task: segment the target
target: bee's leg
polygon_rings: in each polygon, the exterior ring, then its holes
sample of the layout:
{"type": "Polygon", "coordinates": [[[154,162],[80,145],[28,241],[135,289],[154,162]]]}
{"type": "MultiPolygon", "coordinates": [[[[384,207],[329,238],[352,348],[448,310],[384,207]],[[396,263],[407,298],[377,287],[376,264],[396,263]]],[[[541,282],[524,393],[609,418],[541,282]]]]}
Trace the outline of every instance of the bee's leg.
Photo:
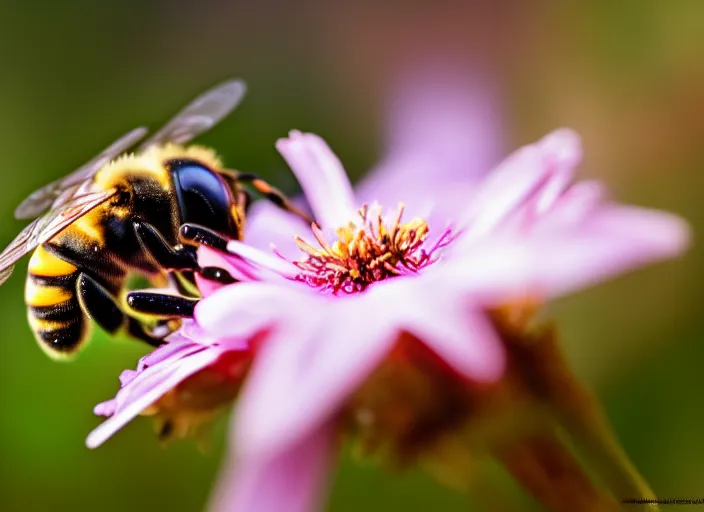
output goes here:
{"type": "Polygon", "coordinates": [[[159,346],[162,342],[161,338],[169,333],[157,336],[137,319],[126,315],[122,310],[117,300],[107,290],[88,274],[82,273],[77,280],[76,288],[78,298],[83,310],[102,328],[110,334],[114,334],[119,330],[124,327],[130,335],[153,346],[159,346]]]}
{"type": "Polygon", "coordinates": [[[235,171],[234,176],[237,181],[249,184],[266,199],[275,205],[298,216],[303,219],[306,223],[310,224],[314,221],[310,216],[293,205],[283,193],[255,174],[251,173],[240,173],[235,171]]]}
{"type": "Polygon", "coordinates": [[[220,252],[227,252],[228,239],[216,232],[210,229],[199,225],[186,223],[181,226],[179,230],[179,238],[184,245],[191,247],[205,246],[220,252]]]}
{"type": "Polygon", "coordinates": [[[173,247],[153,225],[138,221],[134,223],[134,229],[137,237],[144,250],[151,255],[154,260],[159,266],[165,270],[176,271],[198,271],[199,267],[197,261],[196,252],[193,247],[185,246],[180,245],[173,247]]]}
{"type": "Polygon", "coordinates": [[[167,277],[168,288],[174,289],[180,294],[186,296],[194,296],[194,292],[193,288],[196,287],[195,280],[191,271],[185,271],[183,272],[168,272],[167,277]]]}
{"type": "Polygon", "coordinates": [[[237,238],[241,239],[246,229],[246,216],[252,202],[252,198],[250,192],[240,187],[233,186],[233,189],[236,194],[235,206],[234,210],[236,211],[236,223],[238,227],[238,234],[237,238]]]}
{"type": "Polygon", "coordinates": [[[114,334],[122,328],[126,327],[127,332],[134,337],[155,346],[161,345],[161,340],[151,335],[143,324],[138,320],[127,315],[122,310],[118,302],[107,290],[88,274],[82,273],[77,280],[76,288],[78,298],[83,310],[103,329],[110,334],[114,334]]]}
{"type": "Polygon", "coordinates": [[[136,312],[143,314],[151,315],[164,318],[181,318],[192,317],[194,312],[195,307],[199,300],[185,297],[143,290],[129,292],[127,295],[127,305],[136,312]]]}
{"type": "Polygon", "coordinates": [[[107,332],[114,335],[120,328],[124,326],[127,318],[121,309],[115,298],[101,285],[94,279],[85,273],[81,273],[77,280],[76,287],[78,299],[83,310],[102,328],[107,332]]]}
{"type": "Polygon", "coordinates": [[[198,300],[185,297],[143,290],[129,292],[126,297],[127,306],[136,313],[158,317],[157,325],[150,329],[137,319],[129,317],[128,332],[134,336],[146,341],[152,345],[157,346],[163,343],[163,339],[174,331],[178,324],[174,325],[174,321],[178,322],[178,319],[192,317],[198,300]]]}
{"type": "Polygon", "coordinates": [[[180,233],[187,233],[196,235],[196,231],[211,241],[211,244],[202,244],[183,236],[184,245],[179,245],[175,247],[170,246],[168,242],[158,231],[155,227],[147,223],[135,222],[134,226],[138,239],[143,247],[154,259],[161,268],[174,272],[194,272],[209,280],[217,281],[222,284],[229,284],[236,281],[226,270],[215,267],[200,267],[197,261],[196,249],[198,245],[208,245],[214,248],[214,244],[222,251],[226,250],[227,240],[213,231],[193,225],[187,224],[182,227],[180,233]]]}
{"type": "MultiPolygon", "coordinates": [[[[183,244],[193,247],[205,246],[218,252],[227,253],[228,239],[214,231],[199,225],[185,223],[179,230],[179,237],[183,244]]],[[[202,267],[198,270],[198,274],[205,279],[225,285],[234,283],[238,281],[226,270],[222,268],[213,266],[202,267]]]]}
{"type": "Polygon", "coordinates": [[[237,200],[238,206],[242,212],[247,213],[252,202],[251,194],[248,191],[240,189],[238,192],[238,198],[237,200]]]}
{"type": "Polygon", "coordinates": [[[148,328],[144,323],[133,317],[127,317],[127,321],[126,332],[131,336],[142,341],[143,341],[152,346],[157,347],[164,344],[163,338],[172,332],[170,329],[164,332],[157,332],[159,326],[153,330],[148,328]]]}
{"type": "Polygon", "coordinates": [[[217,267],[202,267],[200,270],[199,275],[208,280],[217,282],[224,285],[231,284],[238,281],[228,272],[224,269],[217,267]]]}

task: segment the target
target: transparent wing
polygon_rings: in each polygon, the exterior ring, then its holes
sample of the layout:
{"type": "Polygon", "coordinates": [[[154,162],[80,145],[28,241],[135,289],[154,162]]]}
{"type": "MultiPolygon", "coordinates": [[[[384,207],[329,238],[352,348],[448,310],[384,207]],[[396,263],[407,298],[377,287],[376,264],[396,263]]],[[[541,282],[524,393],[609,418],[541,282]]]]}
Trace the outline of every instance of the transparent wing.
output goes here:
{"type": "Polygon", "coordinates": [[[185,144],[201,133],[209,129],[230,113],[240,102],[246,91],[246,84],[241,80],[231,80],[213,88],[199,96],[183,109],[162,128],[141,145],[139,149],[143,150],[153,145],[160,145],[169,142],[180,144],[185,144]]]}
{"type": "MultiPolygon", "coordinates": [[[[140,146],[140,151],[152,145],[163,144],[167,142],[185,143],[213,126],[234,109],[240,102],[246,90],[244,82],[240,80],[231,80],[220,85],[199,96],[182,110],[160,130],[140,146]]],[[[105,165],[145,137],[147,130],[142,127],[131,131],[120,138],[89,162],[72,173],[37,190],[28,196],[16,209],[14,213],[16,219],[27,219],[34,218],[51,208],[56,208],[61,205],[61,200],[72,198],[83,183],[91,178],[105,165]]]]}
{"type": "Polygon", "coordinates": [[[74,197],[81,185],[95,175],[102,167],[134,145],[146,135],[147,131],[144,127],[132,130],[118,139],[96,157],[72,173],[42,187],[31,194],[15,209],[14,216],[18,219],[27,219],[34,218],[51,208],[59,208],[62,201],[67,201],[74,197]]]}
{"type": "Polygon", "coordinates": [[[76,195],[64,201],[59,207],[52,209],[44,215],[36,219],[25,228],[5,249],[0,255],[0,285],[5,282],[12,272],[14,264],[23,256],[34,249],[39,245],[48,241],[59,233],[74,221],[86,214],[107,200],[116,193],[115,189],[94,192],[86,190],[87,186],[78,189],[76,195]]]}

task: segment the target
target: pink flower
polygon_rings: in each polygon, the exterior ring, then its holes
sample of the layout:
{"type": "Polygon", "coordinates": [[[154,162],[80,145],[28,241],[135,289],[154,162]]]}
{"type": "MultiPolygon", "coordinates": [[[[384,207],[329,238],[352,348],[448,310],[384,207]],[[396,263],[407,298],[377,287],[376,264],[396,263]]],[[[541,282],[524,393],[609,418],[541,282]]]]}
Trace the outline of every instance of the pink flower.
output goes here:
{"type": "MultiPolygon", "coordinates": [[[[430,198],[418,194],[420,180],[430,180],[433,173],[446,186],[470,188],[471,183],[462,175],[468,164],[474,179],[486,172],[499,156],[499,128],[496,123],[495,102],[485,84],[471,84],[462,79],[449,79],[441,72],[440,83],[415,80],[404,84],[389,117],[389,150],[378,171],[373,172],[359,187],[371,191],[394,188],[420,209],[427,209],[430,198]],[[434,134],[419,145],[416,140],[429,130],[434,134]],[[406,190],[398,180],[404,176],[412,177],[406,190]],[[442,169],[442,176],[435,172],[442,169]]],[[[162,421],[171,423],[176,412],[176,422],[186,427],[197,427],[200,422],[187,407],[183,410],[165,410],[164,396],[174,399],[173,389],[188,393],[194,379],[182,384],[193,376],[208,374],[208,369],[233,350],[237,356],[236,363],[250,355],[249,347],[238,338],[230,339],[207,335],[195,322],[186,322],[181,330],[168,338],[168,343],[141,360],[136,370],[127,370],[120,376],[121,388],[115,398],[96,407],[95,414],[110,417],[87,438],[88,447],[97,447],[135,417],[148,412],[162,417],[162,421]]],[[[268,248],[271,241],[277,241],[281,249],[291,249],[294,255],[300,252],[293,241],[293,233],[306,231],[309,227],[261,200],[253,205],[250,220],[255,227],[246,231],[246,242],[251,246],[268,248]]],[[[229,272],[240,281],[265,280],[279,274],[253,268],[244,261],[231,258],[229,272]]],[[[217,266],[222,264],[222,255],[203,249],[199,258],[202,266],[217,266]]],[[[196,276],[201,294],[208,298],[220,285],[196,276]]],[[[239,387],[241,374],[217,393],[226,395],[239,387]]],[[[275,267],[278,259],[271,260],[275,267]]],[[[496,364],[500,366],[500,354],[496,364]]]]}
{"type": "MultiPolygon", "coordinates": [[[[637,267],[679,254],[688,242],[688,228],[680,218],[661,212],[607,202],[598,182],[572,182],[581,156],[580,138],[572,131],[561,129],[515,152],[478,185],[464,186],[459,182],[448,192],[440,174],[436,183],[409,172],[402,183],[379,179],[377,188],[367,188],[363,197],[356,196],[338,159],[319,136],[294,132],[276,145],[299,179],[319,226],[310,230],[301,222],[262,206],[251,218],[249,230],[259,236],[248,245],[232,240],[218,265],[234,270],[248,261],[257,280],[223,287],[197,305],[196,320],[208,336],[245,338],[266,329],[270,334],[255,358],[235,415],[234,469],[228,468],[216,495],[215,510],[230,510],[234,499],[238,510],[277,510],[286,503],[286,510],[309,510],[314,504],[332,455],[329,440],[338,417],[409,332],[465,382],[494,382],[502,376],[505,360],[501,341],[485,311],[525,299],[544,301],[580,289],[637,267]],[[431,210],[394,209],[404,198],[396,194],[400,188],[414,198],[428,198],[418,209],[435,206],[446,215],[444,219],[431,210]],[[276,246],[276,255],[260,244],[262,236],[276,246]],[[388,210],[368,204],[382,199],[388,210]],[[307,487],[287,494],[293,484],[307,487]],[[413,191],[415,178],[423,185],[413,191]]],[[[216,258],[213,252],[203,247],[203,257],[216,258]]]]}
{"type": "Polygon", "coordinates": [[[97,405],[94,410],[95,414],[110,417],[93,431],[86,440],[87,447],[96,448],[127,423],[140,414],[157,415],[160,422],[160,436],[164,438],[183,437],[188,434],[195,434],[200,428],[208,425],[219,408],[230,405],[249,362],[249,347],[246,342],[236,339],[214,339],[208,336],[191,320],[185,320],[180,330],[167,338],[168,342],[141,359],[136,370],[125,370],[120,376],[121,388],[115,398],[97,405]]]}
{"type": "MultiPolygon", "coordinates": [[[[226,268],[242,282],[220,288],[214,283],[200,282],[205,297],[196,308],[196,318],[140,364],[136,372],[126,372],[117,398],[96,408],[96,413],[112,416],[89,437],[88,444],[95,447],[140,412],[155,412],[182,431],[199,426],[200,417],[182,397],[195,395],[202,406],[214,392],[216,406],[227,404],[239,389],[244,369],[253,357],[234,420],[234,443],[212,502],[213,510],[304,511],[317,509],[335,452],[335,437],[343,417],[361,429],[386,422],[384,406],[375,403],[385,384],[378,371],[390,364],[411,367],[411,380],[423,376],[423,369],[442,367],[441,375],[428,376],[432,402],[446,403],[445,391],[497,382],[504,373],[506,357],[500,336],[486,311],[523,301],[541,302],[576,290],[645,264],[677,255],[687,244],[688,228],[679,218],[663,213],[608,202],[599,183],[572,181],[581,155],[580,138],[570,130],[559,130],[513,154],[488,175],[498,153],[492,119],[486,97],[433,93],[448,100],[444,108],[431,103],[424,115],[413,118],[398,113],[391,131],[397,136],[383,163],[353,191],[340,162],[320,137],[294,132],[276,146],[294,170],[319,225],[313,228],[263,202],[253,204],[245,243],[230,241],[226,255],[201,247],[201,264],[226,268]],[[225,385],[201,386],[199,378],[211,382],[211,369],[225,385]],[[263,343],[251,344],[254,336],[263,337],[263,343]]],[[[395,409],[390,415],[392,435],[407,434],[414,421],[399,424],[395,409]]],[[[425,108],[412,93],[405,101],[425,108]]],[[[406,437],[398,445],[409,449],[406,437]]]]}

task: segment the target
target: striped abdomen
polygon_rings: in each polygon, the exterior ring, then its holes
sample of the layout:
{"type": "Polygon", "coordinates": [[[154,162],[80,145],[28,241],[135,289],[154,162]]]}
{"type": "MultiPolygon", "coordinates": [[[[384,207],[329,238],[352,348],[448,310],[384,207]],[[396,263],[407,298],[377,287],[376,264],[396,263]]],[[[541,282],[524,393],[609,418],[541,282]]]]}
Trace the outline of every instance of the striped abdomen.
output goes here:
{"type": "Polygon", "coordinates": [[[76,266],[61,259],[47,250],[45,246],[38,246],[30,259],[25,291],[25,301],[28,307],[27,313],[30,326],[37,340],[44,351],[53,358],[61,359],[68,358],[75,354],[87,338],[88,334],[89,322],[80,305],[76,290],[76,282],[80,273],[76,266]]]}

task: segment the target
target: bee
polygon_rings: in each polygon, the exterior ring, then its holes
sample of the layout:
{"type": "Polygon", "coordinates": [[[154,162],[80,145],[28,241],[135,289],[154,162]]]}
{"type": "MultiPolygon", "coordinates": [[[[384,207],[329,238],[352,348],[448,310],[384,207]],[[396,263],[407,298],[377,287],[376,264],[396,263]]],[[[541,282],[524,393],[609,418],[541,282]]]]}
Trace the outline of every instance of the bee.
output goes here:
{"type": "Polygon", "coordinates": [[[28,322],[39,345],[50,357],[60,360],[72,359],[88,340],[92,320],[110,334],[122,331],[156,346],[178,323],[176,319],[191,315],[196,302],[195,273],[224,282],[234,282],[233,278],[220,269],[198,267],[195,239],[211,238],[211,245],[222,244],[224,239],[242,239],[245,216],[252,197],[243,185],[248,185],[278,206],[304,217],[280,192],[253,174],[226,170],[213,149],[186,144],[229,114],[241,101],[246,89],[242,80],[231,80],[208,91],[191,102],[163,127],[131,152],[127,152],[146,137],[147,130],[139,127],[122,136],[97,156],[74,172],[33,192],[15,209],[15,218],[23,219],[35,218],[0,255],[0,285],[8,279],[15,263],[31,251],[25,290],[28,322]],[[142,276],[154,287],[166,287],[177,292],[163,294],[135,293],[126,300],[128,278],[134,275],[142,276]]]}

